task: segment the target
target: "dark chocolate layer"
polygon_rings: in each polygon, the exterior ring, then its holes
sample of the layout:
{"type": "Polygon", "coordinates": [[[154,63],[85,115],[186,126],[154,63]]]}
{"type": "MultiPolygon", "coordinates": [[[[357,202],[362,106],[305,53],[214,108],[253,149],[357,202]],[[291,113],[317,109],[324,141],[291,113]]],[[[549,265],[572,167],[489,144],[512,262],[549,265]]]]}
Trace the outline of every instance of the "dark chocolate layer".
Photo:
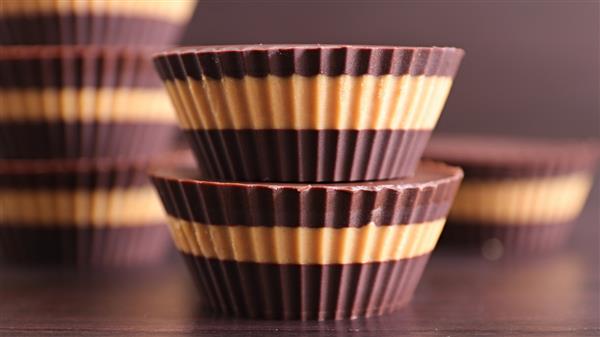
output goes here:
{"type": "Polygon", "coordinates": [[[409,180],[381,181],[371,183],[335,184],[293,184],[217,183],[209,181],[205,182],[188,178],[184,172],[177,172],[172,175],[154,174],[153,179],[168,214],[174,217],[205,224],[222,225],[313,227],[358,227],[372,223],[383,226],[390,225],[418,223],[440,219],[446,216],[462,177],[459,169],[436,164],[423,164],[417,174],[425,177],[421,183],[409,180]],[[438,169],[439,176],[427,175],[438,169]]]}
{"type": "Polygon", "coordinates": [[[507,178],[556,176],[583,171],[594,170],[600,157],[600,141],[531,139],[512,137],[453,135],[435,135],[430,141],[423,155],[425,159],[437,160],[463,167],[466,179],[502,179],[507,178]]]}
{"type": "Polygon", "coordinates": [[[573,228],[573,223],[554,224],[518,225],[489,225],[465,224],[449,221],[442,233],[439,244],[442,246],[452,247],[462,249],[483,251],[485,245],[490,243],[490,240],[497,240],[501,245],[501,256],[513,256],[544,253],[556,250],[565,244],[573,228]]]}
{"type": "MultiPolygon", "coordinates": [[[[569,167],[569,165],[545,165],[541,164],[537,166],[517,166],[511,167],[507,166],[501,167],[499,166],[495,167],[488,165],[464,165],[456,162],[440,160],[450,164],[462,167],[465,173],[466,179],[497,180],[527,178],[533,178],[554,177],[572,174],[579,172],[587,172],[595,170],[595,165],[574,165],[569,167]]],[[[433,160],[432,156],[427,156],[424,158],[433,160]]]]}
{"type": "Polygon", "coordinates": [[[406,75],[445,76],[454,77],[464,54],[464,50],[453,48],[437,48],[378,46],[309,45],[250,45],[246,46],[213,46],[189,47],[162,53],[155,57],[156,67],[163,80],[185,80],[187,76],[199,81],[204,76],[214,79],[225,77],[241,78],[245,76],[264,77],[270,74],[275,76],[286,77],[296,74],[302,76],[314,76],[318,75],[337,76],[345,74],[350,76],[373,75],[406,75]]]}
{"type": "Polygon", "coordinates": [[[241,181],[282,181],[299,182],[362,181],[399,178],[412,175],[430,136],[430,130],[295,130],[291,129],[271,130],[227,130],[185,130],[200,167],[204,171],[209,179],[241,181]]]}
{"type": "Polygon", "coordinates": [[[142,187],[149,184],[148,171],[158,166],[171,165],[190,165],[192,161],[191,156],[187,151],[171,151],[156,156],[132,158],[120,158],[110,157],[83,159],[24,160],[0,160],[0,188],[7,189],[22,189],[31,190],[42,189],[79,190],[92,191],[98,189],[103,189],[137,187],[142,187]]]}
{"type": "Polygon", "coordinates": [[[79,15],[72,13],[51,13],[39,14],[27,13],[27,15],[17,16],[1,16],[0,21],[0,45],[136,45],[140,46],[147,45],[170,45],[178,41],[182,32],[183,25],[151,17],[114,15],[106,14],[79,15]]]}
{"type": "Polygon", "coordinates": [[[114,167],[77,169],[76,167],[62,167],[60,163],[51,165],[40,163],[36,168],[31,164],[31,169],[27,170],[21,170],[18,164],[13,166],[1,161],[0,166],[0,188],[5,189],[38,189],[53,190],[51,189],[72,190],[79,189],[86,190],[105,189],[121,187],[138,187],[148,185],[147,173],[137,167],[131,167],[127,168],[115,166],[114,167]]]}
{"type": "Polygon", "coordinates": [[[0,261],[8,264],[35,265],[45,264],[86,268],[87,267],[113,267],[154,263],[163,258],[166,254],[170,247],[168,229],[163,225],[156,225],[133,227],[105,228],[45,227],[31,227],[19,225],[1,224],[0,229],[0,261]]]}
{"type": "Polygon", "coordinates": [[[389,262],[357,264],[305,265],[262,264],[209,259],[183,254],[198,288],[213,310],[232,316],[251,318],[272,319],[292,319],[313,320],[340,319],[379,315],[396,310],[409,302],[419,281],[428,259],[429,255],[389,262]]]}
{"type": "Polygon", "coordinates": [[[92,122],[42,122],[0,122],[0,159],[38,159],[116,157],[146,157],[150,155],[163,153],[173,148],[178,130],[177,125],[164,123],[92,122]]]}
{"type": "Polygon", "coordinates": [[[97,88],[137,87],[158,88],[162,86],[160,79],[152,68],[149,55],[154,49],[144,48],[136,49],[124,47],[112,46],[103,47],[71,46],[3,46],[0,50],[0,89],[97,88]]]}

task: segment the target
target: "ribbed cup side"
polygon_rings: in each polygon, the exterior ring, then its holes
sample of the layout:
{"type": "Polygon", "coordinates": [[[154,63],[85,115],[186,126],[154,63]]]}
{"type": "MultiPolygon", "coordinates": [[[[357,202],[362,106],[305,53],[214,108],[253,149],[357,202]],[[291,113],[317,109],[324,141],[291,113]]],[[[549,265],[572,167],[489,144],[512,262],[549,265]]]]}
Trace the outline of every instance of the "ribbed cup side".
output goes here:
{"type": "MultiPolygon", "coordinates": [[[[192,221],[203,224],[224,225],[306,227],[316,228],[327,227],[339,228],[348,227],[359,227],[369,224],[380,226],[421,223],[446,217],[463,175],[457,170],[445,178],[421,184],[409,184],[381,182],[379,187],[377,184],[361,186],[309,185],[290,185],[284,186],[261,184],[223,184],[207,181],[182,180],[154,175],[152,179],[167,213],[174,218],[192,221]]],[[[424,166],[434,167],[439,164],[429,163],[424,166]]]]}
{"type": "Polygon", "coordinates": [[[179,124],[187,133],[201,168],[213,179],[226,180],[312,182],[357,181],[398,178],[412,175],[442,110],[463,54],[461,50],[453,48],[424,48],[345,46],[259,46],[202,47],[162,53],[155,57],[156,68],[164,81],[178,116],[179,124]]]}
{"type": "Polygon", "coordinates": [[[177,163],[186,159],[183,153],[170,154],[158,159],[129,161],[111,159],[83,161],[0,161],[0,258],[7,263],[25,265],[47,264],[86,268],[125,266],[158,262],[165,254],[169,246],[169,236],[159,198],[152,189],[146,173],[149,167],[162,162],[177,163]]]}
{"type": "Polygon", "coordinates": [[[83,268],[112,268],[144,265],[158,262],[165,257],[171,246],[169,242],[169,236],[166,226],[159,224],[131,227],[96,228],[90,227],[66,227],[61,225],[38,227],[15,225],[3,223],[0,227],[0,262],[17,265],[47,265],[83,268]]]}
{"type": "Polygon", "coordinates": [[[40,121],[42,122],[14,122],[0,123],[0,158],[7,159],[61,159],[117,157],[121,158],[146,157],[167,152],[175,147],[178,129],[175,125],[168,123],[134,123],[75,122],[69,123],[40,121]]]}
{"type": "Polygon", "coordinates": [[[376,316],[395,311],[410,301],[427,262],[429,254],[410,259],[378,263],[335,265],[292,265],[248,263],[201,258],[184,254],[185,260],[203,297],[214,310],[227,315],[247,318],[301,320],[326,320],[376,316]]]}
{"type": "Polygon", "coordinates": [[[175,115],[167,96],[160,87],[160,81],[152,69],[147,54],[153,50],[146,48],[139,50],[123,47],[91,47],[73,46],[23,47],[12,46],[0,49],[0,99],[3,103],[0,107],[0,158],[40,159],[59,158],[138,157],[164,152],[172,146],[176,130],[175,115]]]}
{"type": "Polygon", "coordinates": [[[186,130],[185,132],[201,169],[212,178],[236,181],[285,181],[308,182],[331,182],[380,180],[410,176],[414,173],[421,155],[430,135],[430,131],[376,130],[212,130],[206,131],[186,130]]]}
{"type": "Polygon", "coordinates": [[[171,232],[176,246],[184,256],[199,289],[212,308],[228,315],[253,318],[317,320],[350,318],[378,315],[396,310],[410,300],[430,253],[434,248],[462,176],[460,169],[434,163],[422,163],[420,174],[432,178],[358,184],[282,184],[223,182],[196,180],[183,173],[155,173],[152,178],[169,216],[171,232]]]}
{"type": "Polygon", "coordinates": [[[193,12],[196,2],[192,0],[148,1],[141,0],[135,1],[106,0],[89,2],[84,5],[78,0],[28,0],[26,1],[6,1],[3,5],[3,11],[0,15],[0,44],[9,45],[97,45],[101,44],[112,45],[171,45],[179,39],[185,25],[193,12]]]}

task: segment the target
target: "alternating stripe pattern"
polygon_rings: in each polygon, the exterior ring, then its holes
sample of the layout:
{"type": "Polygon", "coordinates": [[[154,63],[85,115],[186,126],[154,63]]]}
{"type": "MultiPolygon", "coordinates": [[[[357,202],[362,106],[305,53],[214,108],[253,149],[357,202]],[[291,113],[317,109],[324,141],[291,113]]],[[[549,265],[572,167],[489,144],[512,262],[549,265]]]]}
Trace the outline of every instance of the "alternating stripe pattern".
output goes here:
{"type": "MultiPolygon", "coordinates": [[[[22,265],[31,264],[47,264],[71,267],[96,268],[136,265],[155,262],[164,256],[168,248],[169,236],[159,198],[151,187],[146,172],[150,166],[160,162],[146,159],[126,159],[106,158],[89,160],[0,160],[0,261],[22,265]]],[[[163,160],[173,163],[185,160],[180,154],[167,154],[163,160]]]]}
{"type": "Polygon", "coordinates": [[[26,0],[3,1],[0,13],[0,44],[15,45],[91,45],[95,44],[126,45],[171,45],[178,40],[185,25],[193,13],[196,0],[26,0]]]}
{"type": "Polygon", "coordinates": [[[558,249],[567,239],[584,205],[591,188],[596,165],[600,154],[598,144],[591,140],[572,140],[538,139],[490,136],[443,135],[433,137],[424,154],[424,158],[443,161],[463,168],[465,177],[449,215],[448,222],[441,239],[442,243],[453,244],[458,248],[475,247],[486,257],[500,258],[504,256],[547,252],[558,249]]]}
{"type": "Polygon", "coordinates": [[[160,81],[152,69],[147,54],[152,50],[145,48],[137,50],[124,47],[107,47],[57,46],[39,47],[12,46],[0,49],[0,108],[0,158],[28,158],[32,159],[92,157],[143,156],[164,151],[170,146],[176,130],[176,121],[172,106],[166,93],[160,89],[160,81]]]}
{"type": "Polygon", "coordinates": [[[189,48],[163,53],[155,57],[156,67],[174,104],[180,125],[188,135],[200,163],[213,178],[232,180],[293,181],[310,182],[372,180],[397,178],[411,175],[443,108],[463,53],[456,48],[418,48],[351,46],[267,46],[257,45],[189,48]],[[356,144],[345,142],[344,134],[370,134],[364,142],[356,144]],[[264,166],[245,157],[247,153],[263,155],[264,166]],[[261,151],[263,142],[279,147],[279,151],[261,151]],[[304,140],[318,134],[319,140],[304,140]],[[284,166],[288,163],[298,163],[289,169],[284,166]],[[397,155],[392,149],[402,149],[397,155]]]}
{"type": "Polygon", "coordinates": [[[127,163],[123,162],[103,163],[88,162],[88,166],[72,160],[68,166],[64,161],[4,161],[0,167],[0,226],[37,227],[81,227],[85,228],[102,227],[140,226],[164,222],[164,214],[161,208],[159,199],[147,180],[145,171],[151,163],[127,163]]]}
{"type": "Polygon", "coordinates": [[[160,89],[160,80],[153,72],[147,54],[153,50],[145,48],[138,50],[125,47],[104,47],[62,46],[37,47],[11,46],[0,49],[0,98],[4,103],[0,109],[0,122],[41,120],[54,121],[116,121],[159,122],[174,123],[174,113],[166,95],[160,89]]]}
{"type": "Polygon", "coordinates": [[[460,170],[437,164],[429,163],[422,166],[420,175],[412,179],[358,184],[313,184],[224,183],[196,180],[185,171],[155,173],[153,179],[168,214],[172,237],[189,264],[199,287],[215,308],[229,314],[247,317],[316,319],[341,318],[381,314],[398,308],[410,299],[428,256],[433,249],[444,225],[446,215],[462,176],[460,170]]]}
{"type": "Polygon", "coordinates": [[[8,1],[3,4],[1,17],[4,16],[20,16],[18,15],[31,16],[36,14],[53,13],[86,15],[103,14],[107,14],[127,16],[147,16],[168,21],[179,22],[187,20],[191,15],[196,2],[195,0],[89,0],[85,1],[75,0],[27,0],[23,1],[8,1]]]}
{"type": "Polygon", "coordinates": [[[451,48],[353,47],[333,46],[265,46],[243,47],[208,47],[161,54],[155,58],[157,68],[178,111],[181,127],[188,129],[431,129],[437,122],[462,56],[462,50],[451,48]]]}

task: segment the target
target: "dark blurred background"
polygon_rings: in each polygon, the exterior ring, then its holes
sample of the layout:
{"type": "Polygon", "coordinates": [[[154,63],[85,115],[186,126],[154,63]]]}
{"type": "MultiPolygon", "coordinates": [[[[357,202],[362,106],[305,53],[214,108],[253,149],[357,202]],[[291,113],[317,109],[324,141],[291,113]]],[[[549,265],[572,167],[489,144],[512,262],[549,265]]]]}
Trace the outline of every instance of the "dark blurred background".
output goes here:
{"type": "Polygon", "coordinates": [[[600,0],[582,1],[520,1],[516,0],[500,1],[434,1],[430,0],[414,1],[295,1],[287,0],[253,1],[199,0],[199,5],[182,44],[278,43],[344,43],[431,46],[452,46],[465,48],[466,55],[437,130],[478,133],[488,132],[532,136],[565,137],[598,137],[600,133],[600,0]]]}

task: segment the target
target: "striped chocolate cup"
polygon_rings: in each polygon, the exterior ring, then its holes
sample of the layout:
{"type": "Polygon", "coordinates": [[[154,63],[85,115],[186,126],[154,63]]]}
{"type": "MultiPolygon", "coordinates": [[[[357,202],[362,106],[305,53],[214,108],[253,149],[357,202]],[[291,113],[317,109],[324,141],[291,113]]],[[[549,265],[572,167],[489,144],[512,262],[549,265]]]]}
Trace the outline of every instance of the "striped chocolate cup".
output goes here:
{"type": "Polygon", "coordinates": [[[535,254],[555,251],[565,243],[577,218],[584,206],[592,186],[598,154],[598,144],[588,141],[533,140],[487,136],[459,136],[443,135],[434,137],[425,152],[424,157],[461,166],[465,172],[465,177],[448,218],[448,224],[442,236],[442,242],[458,246],[480,249],[482,254],[499,258],[503,256],[535,254]]]}
{"type": "Polygon", "coordinates": [[[183,153],[175,153],[155,161],[145,160],[130,161],[109,159],[97,160],[34,160],[26,161],[0,160],[0,261],[10,264],[27,265],[38,265],[45,264],[69,267],[94,268],[140,265],[156,262],[163,258],[169,247],[168,231],[164,223],[165,218],[160,202],[147,177],[147,170],[156,163],[185,162],[183,153]]]}
{"type": "Polygon", "coordinates": [[[188,137],[201,167],[210,179],[232,181],[328,182],[365,181],[400,178],[413,174],[432,130],[437,122],[464,52],[454,48],[425,48],[377,46],[283,45],[250,45],[246,46],[211,46],[182,48],[158,54],[155,58],[155,64],[174,104],[180,125],[188,137]]]}
{"type": "Polygon", "coordinates": [[[251,318],[319,320],[351,318],[380,315],[400,308],[411,299],[427,261],[443,228],[446,216],[462,177],[462,172],[459,168],[428,162],[422,164],[413,178],[363,183],[305,184],[220,182],[204,180],[193,170],[164,170],[153,173],[152,178],[167,212],[172,236],[176,246],[185,259],[201,293],[215,311],[234,316],[251,318]]]}
{"type": "Polygon", "coordinates": [[[171,45],[178,41],[195,8],[196,0],[29,0],[2,1],[2,11],[0,11],[0,45],[133,45],[137,46],[150,45],[171,45]]]}
{"type": "Polygon", "coordinates": [[[172,146],[177,128],[173,109],[149,60],[151,49],[111,47],[0,47],[0,131],[0,159],[59,159],[105,157],[127,157],[146,156],[167,151],[172,146]]]}

